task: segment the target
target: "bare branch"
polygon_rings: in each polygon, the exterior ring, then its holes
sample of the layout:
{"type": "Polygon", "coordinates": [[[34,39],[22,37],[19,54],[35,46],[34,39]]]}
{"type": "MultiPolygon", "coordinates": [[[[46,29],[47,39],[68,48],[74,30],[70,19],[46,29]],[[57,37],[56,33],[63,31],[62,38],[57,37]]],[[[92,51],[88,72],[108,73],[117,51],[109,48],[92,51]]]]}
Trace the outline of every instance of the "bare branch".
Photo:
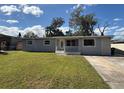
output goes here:
{"type": "Polygon", "coordinates": [[[103,29],[101,29],[99,24],[98,23],[98,28],[101,34],[101,36],[104,36],[104,33],[109,25],[108,23],[105,23],[103,27],[103,29]]]}
{"type": "Polygon", "coordinates": [[[104,33],[106,29],[109,25],[110,24],[105,24],[103,29],[103,33],[104,33]]]}
{"type": "Polygon", "coordinates": [[[98,23],[98,28],[101,34],[101,32],[102,32],[100,28],[100,25],[98,23]]]}

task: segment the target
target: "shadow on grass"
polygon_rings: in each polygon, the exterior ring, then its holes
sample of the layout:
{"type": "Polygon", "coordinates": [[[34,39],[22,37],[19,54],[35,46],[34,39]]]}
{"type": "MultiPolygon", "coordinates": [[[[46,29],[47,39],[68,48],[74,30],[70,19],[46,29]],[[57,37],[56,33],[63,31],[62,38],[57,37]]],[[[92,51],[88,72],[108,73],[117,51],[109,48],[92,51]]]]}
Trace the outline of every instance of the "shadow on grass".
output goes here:
{"type": "Polygon", "coordinates": [[[25,51],[23,52],[35,53],[56,53],[53,51],[25,51]]]}

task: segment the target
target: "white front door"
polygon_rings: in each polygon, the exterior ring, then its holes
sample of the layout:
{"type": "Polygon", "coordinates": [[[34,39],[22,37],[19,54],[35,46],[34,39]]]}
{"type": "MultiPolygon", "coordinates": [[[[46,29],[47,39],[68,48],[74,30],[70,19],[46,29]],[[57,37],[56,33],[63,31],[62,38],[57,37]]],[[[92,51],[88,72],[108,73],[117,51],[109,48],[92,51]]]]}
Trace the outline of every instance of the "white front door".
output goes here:
{"type": "Polygon", "coordinates": [[[64,41],[62,40],[60,40],[59,45],[60,49],[63,50],[64,50],[64,41]]]}

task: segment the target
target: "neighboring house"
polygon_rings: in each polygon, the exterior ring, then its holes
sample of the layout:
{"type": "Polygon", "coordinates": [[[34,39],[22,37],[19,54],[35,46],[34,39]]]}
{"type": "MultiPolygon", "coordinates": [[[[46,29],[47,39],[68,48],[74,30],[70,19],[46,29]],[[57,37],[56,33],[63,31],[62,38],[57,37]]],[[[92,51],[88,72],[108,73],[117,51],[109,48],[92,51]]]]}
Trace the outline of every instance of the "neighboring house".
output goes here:
{"type": "Polygon", "coordinates": [[[1,49],[4,50],[15,50],[18,42],[20,40],[16,37],[6,35],[0,34],[0,51],[1,49]]]}
{"type": "Polygon", "coordinates": [[[11,37],[6,35],[0,34],[0,51],[1,49],[8,50],[10,45],[11,39],[11,37]]]}
{"type": "Polygon", "coordinates": [[[111,50],[110,39],[112,39],[108,36],[60,36],[58,37],[50,37],[35,39],[25,39],[21,40],[23,41],[23,50],[28,51],[43,51],[50,52],[50,51],[61,54],[76,54],[93,55],[111,55],[111,50]]]}

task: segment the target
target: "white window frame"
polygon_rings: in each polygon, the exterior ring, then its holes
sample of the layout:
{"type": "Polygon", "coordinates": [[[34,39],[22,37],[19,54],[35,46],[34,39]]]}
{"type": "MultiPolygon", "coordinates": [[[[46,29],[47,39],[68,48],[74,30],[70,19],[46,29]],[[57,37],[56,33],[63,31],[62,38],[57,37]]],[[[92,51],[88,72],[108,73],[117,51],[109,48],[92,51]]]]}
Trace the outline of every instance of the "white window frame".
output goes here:
{"type": "Polygon", "coordinates": [[[85,38],[87,39],[83,39],[83,46],[86,47],[96,47],[96,39],[94,38],[85,38]],[[84,40],[89,40],[92,39],[94,40],[94,45],[92,46],[93,45],[89,46],[91,45],[88,46],[84,45],[84,40]]]}
{"type": "Polygon", "coordinates": [[[49,40],[43,40],[43,45],[46,46],[50,46],[51,45],[51,41],[49,40]],[[49,41],[49,44],[45,44],[45,41],[49,41]]]}

